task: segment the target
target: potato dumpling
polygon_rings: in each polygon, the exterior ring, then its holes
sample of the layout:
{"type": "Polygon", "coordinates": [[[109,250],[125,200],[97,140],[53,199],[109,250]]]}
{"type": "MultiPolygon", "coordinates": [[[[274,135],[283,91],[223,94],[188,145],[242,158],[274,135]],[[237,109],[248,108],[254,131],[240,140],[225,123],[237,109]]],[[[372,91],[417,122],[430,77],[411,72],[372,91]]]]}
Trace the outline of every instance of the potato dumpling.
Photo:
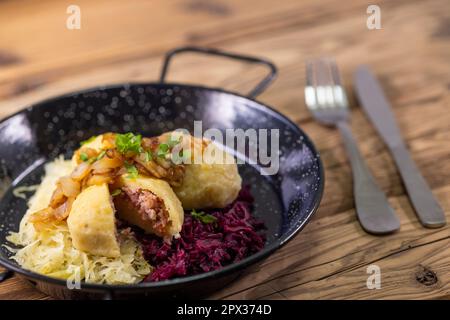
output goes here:
{"type": "Polygon", "coordinates": [[[242,181],[234,157],[209,140],[204,140],[205,143],[200,143],[201,139],[194,138],[193,148],[195,149],[193,153],[202,152],[203,157],[199,164],[185,164],[185,174],[182,183],[179,187],[174,187],[174,191],[182,203],[184,209],[221,208],[225,207],[236,199],[241,188],[242,181]]]}
{"type": "Polygon", "coordinates": [[[109,257],[119,257],[120,253],[119,244],[116,237],[115,212],[107,184],[89,186],[79,194],[73,203],[67,222],[73,245],[77,249],[95,255],[109,257]]]}
{"type": "Polygon", "coordinates": [[[120,177],[114,186],[116,188],[120,188],[120,194],[114,197],[114,201],[117,211],[118,216],[124,220],[134,225],[138,226],[147,232],[155,234],[162,237],[169,238],[178,235],[181,230],[184,218],[184,212],[181,203],[168,183],[164,180],[142,176],[135,178],[131,178],[125,174],[120,177]]]}

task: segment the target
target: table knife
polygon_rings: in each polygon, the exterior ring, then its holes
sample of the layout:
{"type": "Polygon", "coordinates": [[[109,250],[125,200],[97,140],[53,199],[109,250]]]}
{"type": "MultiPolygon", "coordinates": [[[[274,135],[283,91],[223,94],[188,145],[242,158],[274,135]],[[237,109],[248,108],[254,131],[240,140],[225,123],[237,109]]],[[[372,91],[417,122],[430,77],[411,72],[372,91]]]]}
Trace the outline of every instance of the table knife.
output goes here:
{"type": "Polygon", "coordinates": [[[354,75],[354,84],[357,96],[365,112],[390,150],[393,156],[413,206],[422,225],[429,228],[437,228],[446,225],[446,219],[443,211],[439,204],[433,195],[431,190],[412,158],[402,138],[400,130],[395,120],[394,115],[379,83],[372,74],[369,68],[365,65],[358,67],[354,75]]]}

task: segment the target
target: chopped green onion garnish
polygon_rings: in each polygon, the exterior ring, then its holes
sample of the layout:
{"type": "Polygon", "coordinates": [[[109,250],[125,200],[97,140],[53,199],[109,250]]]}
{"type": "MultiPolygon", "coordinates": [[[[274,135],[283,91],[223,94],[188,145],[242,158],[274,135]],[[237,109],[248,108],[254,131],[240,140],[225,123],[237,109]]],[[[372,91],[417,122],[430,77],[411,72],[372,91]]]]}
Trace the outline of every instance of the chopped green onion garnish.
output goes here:
{"type": "Polygon", "coordinates": [[[130,164],[126,162],[125,165],[125,167],[128,173],[128,178],[132,179],[136,179],[137,178],[139,174],[137,168],[132,164],[130,164]]]}
{"type": "Polygon", "coordinates": [[[123,134],[117,134],[116,137],[115,141],[117,149],[120,153],[124,154],[128,152],[139,153],[143,150],[141,146],[142,139],[142,135],[136,135],[130,132],[129,133],[123,134]]]}
{"type": "Polygon", "coordinates": [[[96,160],[99,160],[103,158],[106,154],[106,150],[102,150],[96,158],[96,160]]]}
{"type": "Polygon", "coordinates": [[[83,152],[81,153],[80,154],[80,159],[84,162],[88,161],[89,158],[87,154],[83,152]]]}
{"type": "Polygon", "coordinates": [[[169,151],[169,145],[164,143],[163,143],[161,144],[160,144],[158,148],[157,155],[160,157],[165,157],[169,151]]]}
{"type": "Polygon", "coordinates": [[[182,136],[178,136],[180,137],[176,140],[173,140],[171,135],[170,138],[168,142],[167,143],[170,148],[174,147],[176,145],[181,142],[182,138],[182,136]]]}
{"type": "Polygon", "coordinates": [[[194,210],[192,210],[191,213],[192,217],[193,217],[205,224],[214,223],[217,221],[217,218],[214,216],[206,213],[202,211],[201,212],[197,212],[194,210]]]}
{"type": "Polygon", "coordinates": [[[147,151],[144,153],[145,161],[148,162],[151,160],[152,160],[153,157],[151,152],[149,151],[147,151]]]}

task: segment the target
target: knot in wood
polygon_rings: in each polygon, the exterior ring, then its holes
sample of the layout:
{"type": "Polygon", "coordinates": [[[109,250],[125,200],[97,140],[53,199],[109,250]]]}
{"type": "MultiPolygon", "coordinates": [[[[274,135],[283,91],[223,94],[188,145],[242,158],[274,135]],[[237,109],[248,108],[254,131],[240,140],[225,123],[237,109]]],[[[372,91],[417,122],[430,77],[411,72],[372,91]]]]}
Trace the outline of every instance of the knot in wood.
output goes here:
{"type": "Polygon", "coordinates": [[[438,279],[438,277],[436,273],[429,268],[428,268],[424,266],[420,266],[420,270],[416,273],[416,281],[426,286],[431,286],[437,283],[438,279]]]}

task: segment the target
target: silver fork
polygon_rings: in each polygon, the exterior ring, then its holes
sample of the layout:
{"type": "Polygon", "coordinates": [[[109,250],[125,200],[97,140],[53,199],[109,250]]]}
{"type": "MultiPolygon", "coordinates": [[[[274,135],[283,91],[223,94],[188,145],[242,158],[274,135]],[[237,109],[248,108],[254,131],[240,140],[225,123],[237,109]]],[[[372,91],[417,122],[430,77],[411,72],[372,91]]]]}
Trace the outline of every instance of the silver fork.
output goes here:
{"type": "Polygon", "coordinates": [[[394,232],[400,228],[400,223],[388,201],[384,193],[376,183],[359,151],[356,141],[353,137],[348,122],[349,118],[348,103],[345,91],[342,85],[338,69],[334,60],[327,58],[306,62],[306,77],[305,98],[306,104],[315,119],[322,124],[335,126],[339,129],[350,160],[353,174],[353,187],[356,211],[359,220],[364,230],[370,233],[377,234],[384,234],[394,232]]]}

